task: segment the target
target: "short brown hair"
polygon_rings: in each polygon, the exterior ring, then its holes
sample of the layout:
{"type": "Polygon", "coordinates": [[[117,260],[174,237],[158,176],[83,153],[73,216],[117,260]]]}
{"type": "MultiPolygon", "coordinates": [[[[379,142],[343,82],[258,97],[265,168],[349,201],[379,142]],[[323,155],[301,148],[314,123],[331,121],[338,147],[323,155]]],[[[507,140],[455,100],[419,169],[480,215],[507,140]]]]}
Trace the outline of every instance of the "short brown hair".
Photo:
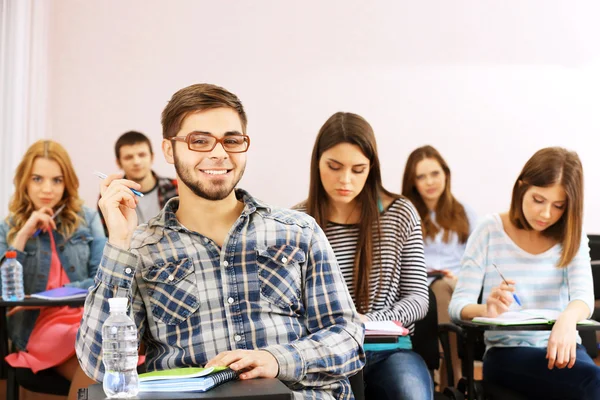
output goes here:
{"type": "Polygon", "coordinates": [[[115,144],[115,155],[117,160],[120,160],[120,151],[121,147],[125,146],[129,146],[144,143],[148,144],[150,155],[154,155],[153,154],[151,143],[148,137],[142,133],[137,131],[128,131],[121,135],[118,139],[115,144]]]}
{"type": "Polygon", "coordinates": [[[246,134],[247,118],[242,104],[237,96],[223,88],[212,84],[195,84],[181,89],[174,94],[163,111],[161,120],[163,129],[163,138],[169,138],[175,136],[180,129],[182,121],[191,113],[203,110],[219,108],[231,108],[237,112],[241,121],[243,133],[246,134]]]}
{"type": "Polygon", "coordinates": [[[556,239],[562,246],[562,253],[557,267],[565,267],[571,262],[579,249],[582,233],[583,209],[583,168],[577,153],[558,147],[550,147],[539,150],[527,161],[514,185],[509,215],[510,221],[519,229],[531,230],[532,228],[525,218],[522,207],[524,195],[531,186],[544,187],[560,184],[563,188],[567,196],[565,212],[557,222],[542,232],[546,236],[556,239]]]}

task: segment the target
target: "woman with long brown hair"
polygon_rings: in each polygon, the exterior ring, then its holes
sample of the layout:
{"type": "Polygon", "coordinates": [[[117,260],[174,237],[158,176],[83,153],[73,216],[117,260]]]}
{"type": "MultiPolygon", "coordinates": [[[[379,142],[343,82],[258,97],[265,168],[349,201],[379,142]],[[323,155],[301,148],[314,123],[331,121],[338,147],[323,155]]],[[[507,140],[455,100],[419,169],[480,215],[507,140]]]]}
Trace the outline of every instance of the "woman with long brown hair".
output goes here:
{"type": "MultiPolygon", "coordinates": [[[[450,323],[448,308],[456,283],[461,261],[468,237],[476,225],[476,215],[470,208],[456,199],[451,192],[451,170],[441,155],[434,147],[427,145],[415,149],[409,156],[407,160],[402,183],[402,194],[411,201],[419,213],[423,232],[425,260],[431,288],[436,298],[439,323],[450,323]]],[[[451,360],[456,379],[460,378],[461,364],[458,355],[456,341],[453,336],[451,360]]],[[[440,386],[442,390],[447,385],[445,367],[443,363],[440,375],[440,386]]]]}
{"type": "MultiPolygon", "coordinates": [[[[15,191],[9,206],[9,215],[0,225],[0,256],[8,250],[15,251],[18,259],[23,266],[24,289],[26,294],[34,293],[65,286],[84,288],[92,286],[106,240],[97,212],[84,206],[78,195],[79,182],[67,153],[61,145],[51,140],[41,140],[30,146],[17,168],[14,180],[15,191]]],[[[69,400],[76,399],[78,389],[93,382],[83,374],[75,354],[75,338],[84,308],[48,307],[41,310],[23,310],[10,317],[8,325],[12,342],[20,351],[7,356],[7,362],[14,367],[29,368],[36,371],[52,368],[71,382],[69,400]]]]}
{"type": "MultiPolygon", "coordinates": [[[[424,318],[428,309],[428,293],[420,221],[416,210],[404,197],[391,193],[383,187],[374,132],[366,120],[355,114],[338,112],[330,117],[322,127],[316,139],[311,160],[310,186],[308,199],[298,208],[313,216],[322,228],[331,244],[352,297],[363,321],[399,321],[412,333],[415,321],[424,318]]],[[[399,337],[398,343],[378,345],[365,344],[367,360],[364,372],[367,397],[378,399],[430,399],[433,395],[432,379],[424,362],[411,348],[410,336],[399,337]]]]}
{"type": "Polygon", "coordinates": [[[589,318],[594,308],[594,296],[588,242],[582,227],[583,213],[583,169],[577,154],[558,147],[540,149],[529,159],[514,184],[509,212],[487,216],[477,227],[468,241],[455,291],[449,309],[452,320],[469,319],[476,317],[496,317],[516,308],[553,310],[558,316],[551,331],[486,331],[485,338],[487,349],[483,362],[483,379],[523,394],[529,398],[560,399],[600,399],[600,367],[596,366],[583,347],[575,325],[580,321],[589,318]],[[484,304],[478,304],[477,300],[483,288],[484,304]]]}

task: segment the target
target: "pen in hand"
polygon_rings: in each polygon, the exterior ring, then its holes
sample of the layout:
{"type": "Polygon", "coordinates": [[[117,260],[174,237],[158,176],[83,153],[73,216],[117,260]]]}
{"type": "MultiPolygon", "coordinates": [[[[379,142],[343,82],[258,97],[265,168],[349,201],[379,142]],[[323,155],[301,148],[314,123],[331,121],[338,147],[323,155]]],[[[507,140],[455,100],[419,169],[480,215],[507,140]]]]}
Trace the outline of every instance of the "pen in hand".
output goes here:
{"type": "MultiPolygon", "coordinates": [[[[107,175],[101,172],[95,171],[92,173],[102,179],[106,179],[107,177],[107,175]]],[[[132,188],[129,189],[135,194],[135,195],[140,197],[144,197],[144,194],[132,188]]]]}
{"type": "MultiPolygon", "coordinates": [[[[508,283],[498,268],[495,264],[492,264],[506,285],[510,285],[508,283]]],[[[513,292],[512,295],[514,299],[519,306],[522,306],[522,304],[516,293],[513,292]]]]}
{"type": "MultiPolygon", "coordinates": [[[[66,203],[64,204],[56,210],[52,216],[52,219],[56,219],[56,218],[63,209],[65,208],[66,204],[66,203]]],[[[35,238],[36,237],[42,232],[42,228],[38,228],[34,233],[34,234],[31,236],[35,238]]]]}

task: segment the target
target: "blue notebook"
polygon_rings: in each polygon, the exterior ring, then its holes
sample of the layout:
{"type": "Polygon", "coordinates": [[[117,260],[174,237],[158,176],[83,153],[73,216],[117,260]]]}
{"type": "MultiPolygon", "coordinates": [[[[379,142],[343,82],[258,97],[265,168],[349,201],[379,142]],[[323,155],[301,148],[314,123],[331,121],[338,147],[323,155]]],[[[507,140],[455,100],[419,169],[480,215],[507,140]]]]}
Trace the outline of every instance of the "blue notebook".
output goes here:
{"type": "Polygon", "coordinates": [[[139,392],[205,392],[225,382],[237,379],[238,376],[236,372],[228,368],[219,371],[210,373],[209,375],[183,378],[163,377],[155,377],[156,380],[148,380],[142,379],[144,374],[140,375],[139,392]]]}
{"type": "Polygon", "coordinates": [[[50,300],[59,300],[78,299],[82,298],[83,300],[87,295],[89,290],[80,288],[70,287],[61,287],[59,288],[53,289],[42,292],[31,294],[30,298],[36,298],[50,300]]]}

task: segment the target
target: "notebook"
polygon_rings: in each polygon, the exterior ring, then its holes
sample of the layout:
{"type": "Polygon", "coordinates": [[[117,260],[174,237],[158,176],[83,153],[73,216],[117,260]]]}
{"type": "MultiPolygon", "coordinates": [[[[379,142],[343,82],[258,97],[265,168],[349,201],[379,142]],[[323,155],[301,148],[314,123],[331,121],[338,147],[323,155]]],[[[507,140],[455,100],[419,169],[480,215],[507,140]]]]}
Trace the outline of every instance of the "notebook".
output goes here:
{"type": "Polygon", "coordinates": [[[139,392],[205,392],[223,383],[237,379],[238,376],[236,372],[228,368],[222,367],[214,368],[181,368],[145,373],[140,375],[139,392]]]}
{"type": "MultiPolygon", "coordinates": [[[[527,310],[513,311],[508,311],[494,318],[484,317],[479,317],[473,318],[473,322],[477,323],[499,325],[519,325],[542,324],[547,324],[554,323],[559,316],[561,312],[556,310],[542,309],[525,309],[527,310]]],[[[599,323],[592,320],[584,320],[577,323],[581,325],[595,325],[599,323]]]]}
{"type": "Polygon", "coordinates": [[[49,300],[58,300],[79,299],[85,299],[89,291],[86,289],[71,287],[61,287],[59,288],[53,289],[29,295],[31,298],[35,298],[49,300]]]}
{"type": "Polygon", "coordinates": [[[405,336],[409,334],[408,328],[403,327],[400,321],[366,321],[365,324],[365,335],[368,336],[386,335],[390,336],[405,336]]]}

